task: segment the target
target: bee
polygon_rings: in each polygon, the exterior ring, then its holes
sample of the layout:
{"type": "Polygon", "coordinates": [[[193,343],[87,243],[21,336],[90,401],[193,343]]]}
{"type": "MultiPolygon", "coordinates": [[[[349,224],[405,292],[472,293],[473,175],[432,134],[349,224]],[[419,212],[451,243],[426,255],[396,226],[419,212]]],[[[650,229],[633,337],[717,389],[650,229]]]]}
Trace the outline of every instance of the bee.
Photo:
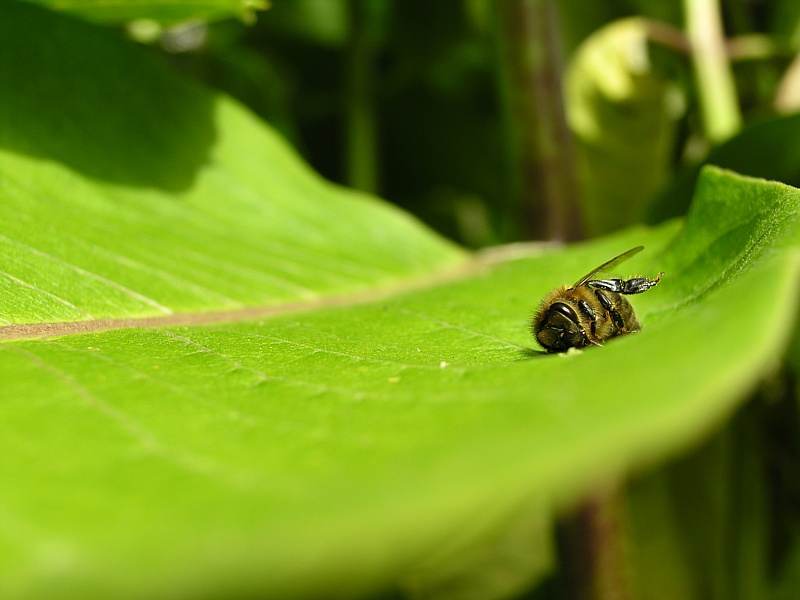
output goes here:
{"type": "Polygon", "coordinates": [[[642,293],[656,286],[661,280],[663,272],[654,279],[639,277],[628,279],[591,279],[597,274],[628,259],[642,250],[642,245],[627,251],[595,268],[569,288],[560,287],[550,292],[541,303],[531,322],[531,329],[537,341],[550,353],[563,352],[571,348],[582,348],[591,345],[601,346],[604,341],[617,336],[639,331],[641,327],[629,302],[624,296],[642,293]]]}

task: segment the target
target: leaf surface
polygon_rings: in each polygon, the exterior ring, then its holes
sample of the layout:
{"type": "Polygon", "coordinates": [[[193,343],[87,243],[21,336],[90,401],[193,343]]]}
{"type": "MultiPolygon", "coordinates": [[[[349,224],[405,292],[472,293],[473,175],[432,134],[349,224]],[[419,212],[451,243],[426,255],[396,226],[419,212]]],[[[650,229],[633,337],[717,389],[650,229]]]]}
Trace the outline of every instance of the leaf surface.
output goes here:
{"type": "Polygon", "coordinates": [[[278,136],[231,100],[189,84],[149,59],[139,48],[106,31],[23,4],[12,3],[0,6],[0,81],[14,94],[4,94],[0,106],[0,160],[4,215],[0,246],[3,263],[1,321],[22,323],[151,316],[280,304],[373,288],[462,263],[466,254],[425,230],[405,214],[352,191],[334,187],[310,171],[278,136]],[[54,44],[39,43],[30,35],[37,31],[54,44]]]}
{"type": "Polygon", "coordinates": [[[105,31],[12,2],[0,6],[0,81],[19,84],[22,98],[0,95],[0,201],[4,210],[1,242],[4,336],[0,351],[0,594],[3,598],[278,597],[352,597],[419,582],[464,548],[484,546],[519,515],[532,514],[537,544],[528,548],[534,568],[510,576],[504,590],[530,584],[548,568],[547,514],[597,484],[616,479],[688,447],[725,419],[783,352],[797,308],[800,194],[794,189],[707,168],[687,222],[638,229],[570,248],[512,247],[471,258],[393,208],[320,181],[262,124],[231,101],[184,83],[105,31]],[[596,349],[560,357],[541,354],[527,330],[528,315],[551,288],[574,281],[597,264],[640,243],[647,249],[621,267],[623,274],[666,272],[659,287],[632,300],[645,329],[596,349]],[[33,21],[50,47],[15,32],[9,18],[33,21]],[[81,94],[107,108],[102,114],[81,105],[81,94]],[[59,88],[64,102],[45,109],[59,88]],[[126,78],[113,77],[114,64],[125,66],[126,78]],[[82,322],[80,334],[61,322],[82,322]]]}
{"type": "MultiPolygon", "coordinates": [[[[779,353],[787,334],[780,326],[759,328],[743,343],[739,323],[757,307],[779,323],[793,318],[797,294],[797,264],[793,254],[776,250],[779,241],[754,234],[764,223],[757,219],[701,244],[702,227],[688,226],[670,243],[675,227],[639,232],[552,255],[501,262],[468,279],[366,304],[295,313],[277,318],[192,327],[129,329],[43,340],[7,342],[0,356],[4,393],[0,469],[3,481],[15,483],[3,490],[6,571],[0,580],[31,597],[112,589],[119,595],[225,593],[240,586],[267,594],[317,594],[334,588],[350,594],[391,583],[404,575],[405,569],[475,522],[498,522],[531,498],[547,507],[567,499],[590,483],[610,479],[688,445],[726,416],[779,353]],[[551,285],[645,236],[653,250],[646,273],[663,264],[668,273],[658,289],[636,300],[645,331],[574,356],[536,356],[524,316],[551,285]],[[766,250],[777,256],[757,261],[766,250]]],[[[764,186],[796,198],[795,191],[709,171],[707,191],[761,190],[764,186]]]]}

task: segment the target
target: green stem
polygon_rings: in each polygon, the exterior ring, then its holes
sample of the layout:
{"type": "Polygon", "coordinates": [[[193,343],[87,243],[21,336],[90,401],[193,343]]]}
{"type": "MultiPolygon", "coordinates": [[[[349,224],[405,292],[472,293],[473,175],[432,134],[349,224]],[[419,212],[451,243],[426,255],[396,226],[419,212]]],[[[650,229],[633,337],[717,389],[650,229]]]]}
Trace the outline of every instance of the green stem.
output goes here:
{"type": "Polygon", "coordinates": [[[684,8],[687,32],[692,48],[692,57],[698,96],[703,124],[707,138],[713,144],[717,144],[731,137],[741,128],[742,120],[733,76],[727,56],[719,0],[684,0],[684,8]]]}
{"type": "Polygon", "coordinates": [[[503,0],[498,3],[498,36],[503,44],[504,99],[507,103],[507,135],[510,139],[517,191],[521,207],[524,235],[530,238],[558,240],[574,240],[584,237],[579,210],[579,189],[576,163],[571,135],[566,123],[562,89],[563,61],[556,0],[503,0]]]}
{"type": "Polygon", "coordinates": [[[623,492],[617,489],[611,490],[597,490],[584,500],[574,513],[560,520],[557,529],[557,539],[561,578],[565,598],[579,600],[631,600],[632,588],[629,579],[629,563],[626,551],[627,535],[627,518],[623,492]]]}
{"type": "Polygon", "coordinates": [[[378,192],[378,177],[376,115],[372,80],[374,76],[373,68],[374,46],[372,38],[368,12],[365,0],[350,0],[348,4],[350,21],[350,35],[346,67],[346,128],[345,137],[346,149],[345,182],[351,187],[371,192],[378,192]]]}

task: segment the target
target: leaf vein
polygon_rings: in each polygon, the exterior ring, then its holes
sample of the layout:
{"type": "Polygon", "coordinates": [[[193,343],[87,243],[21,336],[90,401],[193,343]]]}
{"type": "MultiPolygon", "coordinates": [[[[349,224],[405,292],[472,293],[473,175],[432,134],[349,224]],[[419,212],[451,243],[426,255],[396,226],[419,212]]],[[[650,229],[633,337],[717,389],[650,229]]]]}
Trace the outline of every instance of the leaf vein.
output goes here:
{"type": "Polygon", "coordinates": [[[39,250],[26,245],[0,234],[0,239],[2,239],[11,245],[61,265],[81,275],[88,277],[108,286],[116,289],[144,303],[149,305],[165,314],[172,314],[172,310],[153,299],[143,295],[119,283],[85,269],[39,250]]]}
{"type": "MultiPolygon", "coordinates": [[[[24,281],[6,272],[0,272],[0,275],[22,286],[43,294],[72,309],[90,319],[95,319],[92,315],[76,306],[76,305],[61,297],[37,286],[24,281]]],[[[2,319],[6,324],[11,322],[2,319]]]]}

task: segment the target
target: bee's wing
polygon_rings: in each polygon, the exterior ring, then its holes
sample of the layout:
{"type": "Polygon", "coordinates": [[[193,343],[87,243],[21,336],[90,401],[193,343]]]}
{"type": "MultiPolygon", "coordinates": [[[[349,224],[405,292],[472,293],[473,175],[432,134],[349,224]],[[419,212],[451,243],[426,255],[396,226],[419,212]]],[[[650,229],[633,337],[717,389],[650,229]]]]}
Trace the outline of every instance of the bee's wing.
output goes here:
{"type": "Polygon", "coordinates": [[[643,246],[637,246],[613,258],[597,267],[583,277],[571,287],[578,287],[584,284],[597,273],[608,269],[612,266],[622,262],[628,259],[643,250],[643,246]]]}

